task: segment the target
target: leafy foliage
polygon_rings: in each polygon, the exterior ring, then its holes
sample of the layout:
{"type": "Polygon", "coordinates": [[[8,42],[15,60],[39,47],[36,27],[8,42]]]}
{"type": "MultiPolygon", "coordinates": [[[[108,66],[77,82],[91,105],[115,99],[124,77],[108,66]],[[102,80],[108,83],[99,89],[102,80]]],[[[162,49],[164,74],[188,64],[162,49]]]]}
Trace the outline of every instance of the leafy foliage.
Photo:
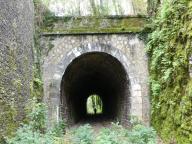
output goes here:
{"type": "Polygon", "coordinates": [[[37,102],[37,100],[38,99],[34,98],[30,100],[29,101],[26,108],[26,114],[28,115],[26,115],[28,123],[32,128],[32,129],[37,130],[41,130],[45,129],[46,125],[46,108],[45,104],[37,102]]]}
{"type": "Polygon", "coordinates": [[[30,104],[26,109],[27,114],[25,123],[21,124],[21,127],[18,128],[13,138],[7,138],[7,143],[10,144],[54,144],[61,140],[63,135],[64,135],[66,125],[62,121],[56,124],[52,129],[46,130],[45,128],[47,124],[46,112],[46,108],[45,104],[37,102],[37,99],[33,98],[35,99],[30,100],[30,104]]]}
{"type": "Polygon", "coordinates": [[[99,135],[96,140],[96,144],[118,144],[118,138],[115,131],[111,131],[111,130],[107,128],[103,128],[105,129],[102,129],[100,133],[99,134],[99,135]]]}
{"type": "Polygon", "coordinates": [[[71,136],[69,143],[65,140],[66,136],[64,136],[65,132],[66,125],[62,121],[58,123],[51,129],[48,130],[44,128],[47,124],[46,111],[46,106],[42,103],[38,103],[36,99],[30,100],[31,105],[26,109],[27,113],[26,123],[21,124],[21,127],[18,128],[13,138],[7,138],[7,144],[63,144],[70,143],[75,144],[155,144],[156,140],[156,133],[153,128],[143,126],[139,121],[133,120],[134,125],[132,129],[127,129],[117,123],[112,123],[112,126],[109,128],[104,128],[97,134],[95,134],[93,128],[88,124],[83,125],[77,128],[72,130],[70,134],[71,136]],[[95,135],[95,140],[94,138],[95,135]]]}
{"type": "Polygon", "coordinates": [[[67,125],[66,124],[63,120],[60,120],[60,121],[56,123],[51,131],[54,136],[58,137],[62,137],[65,133],[65,129],[67,125]]]}
{"type": "Polygon", "coordinates": [[[72,140],[74,144],[92,144],[93,140],[93,131],[92,127],[88,124],[87,124],[83,126],[81,126],[75,130],[73,132],[73,136],[74,134],[73,140],[72,140]]]}
{"type": "Polygon", "coordinates": [[[153,128],[149,127],[145,127],[144,125],[140,124],[135,124],[131,130],[126,129],[117,123],[112,123],[112,127],[110,128],[106,128],[102,130],[97,138],[96,143],[97,144],[155,144],[156,142],[156,133],[153,128]]]}
{"type": "Polygon", "coordinates": [[[156,133],[154,129],[150,127],[146,127],[140,124],[138,124],[134,126],[131,132],[128,132],[127,135],[130,142],[134,144],[155,144],[156,142],[156,133]]]}
{"type": "Polygon", "coordinates": [[[190,119],[192,119],[192,96],[190,92],[192,80],[189,76],[189,58],[192,54],[192,20],[191,22],[192,14],[192,2],[188,0],[176,1],[178,0],[165,0],[163,4],[152,23],[153,31],[149,38],[148,46],[147,50],[150,58],[150,78],[152,97],[152,120],[153,126],[157,129],[160,134],[162,138],[169,142],[186,143],[192,143],[192,127],[190,119]]]}
{"type": "Polygon", "coordinates": [[[8,140],[8,144],[27,144],[25,143],[30,144],[52,144],[54,140],[53,141],[53,137],[48,133],[43,134],[39,132],[41,131],[35,131],[32,129],[34,128],[29,125],[24,125],[18,129],[16,133],[15,137],[12,137],[14,138],[8,140]]]}
{"type": "Polygon", "coordinates": [[[112,126],[109,128],[102,128],[98,134],[94,134],[93,132],[93,128],[88,125],[81,126],[72,133],[74,134],[72,138],[74,144],[155,144],[156,142],[156,133],[153,128],[149,127],[146,127],[141,124],[138,124],[134,125],[132,129],[127,129],[117,123],[112,123],[112,126]],[[96,135],[94,140],[93,134],[94,135],[96,135]]]}

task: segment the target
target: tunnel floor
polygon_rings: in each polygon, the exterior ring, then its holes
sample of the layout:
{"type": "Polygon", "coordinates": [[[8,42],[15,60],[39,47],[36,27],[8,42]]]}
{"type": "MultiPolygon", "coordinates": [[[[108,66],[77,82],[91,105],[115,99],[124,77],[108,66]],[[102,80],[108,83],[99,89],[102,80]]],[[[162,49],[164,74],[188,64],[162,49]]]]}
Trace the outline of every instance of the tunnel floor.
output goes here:
{"type": "Polygon", "coordinates": [[[67,119],[67,121],[75,124],[81,121],[94,121],[96,122],[108,120],[114,120],[121,119],[123,115],[128,113],[127,105],[128,103],[128,94],[129,94],[127,86],[127,75],[121,63],[117,59],[110,55],[102,52],[93,52],[91,53],[87,53],[80,56],[73,60],[68,66],[66,70],[62,79],[61,88],[61,101],[63,113],[63,118],[67,119]],[[94,94],[98,95],[101,99],[103,104],[103,110],[102,114],[94,115],[87,114],[86,105],[87,100],[89,96],[94,94]]]}

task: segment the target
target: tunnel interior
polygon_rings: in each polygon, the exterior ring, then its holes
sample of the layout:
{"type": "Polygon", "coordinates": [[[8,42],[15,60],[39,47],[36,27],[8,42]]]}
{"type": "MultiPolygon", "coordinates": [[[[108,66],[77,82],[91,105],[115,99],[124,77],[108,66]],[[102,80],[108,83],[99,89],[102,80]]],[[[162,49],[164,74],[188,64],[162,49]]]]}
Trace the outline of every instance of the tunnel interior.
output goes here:
{"type": "Polygon", "coordinates": [[[128,113],[128,109],[126,109],[128,102],[129,93],[128,86],[127,74],[121,62],[114,57],[106,53],[102,52],[92,52],[81,55],[73,60],[68,66],[63,76],[61,84],[61,101],[63,117],[72,123],[76,123],[80,121],[84,121],[88,119],[92,119],[93,120],[97,118],[93,115],[89,115],[86,108],[87,102],[88,97],[93,94],[99,95],[102,101],[102,112],[98,117],[106,119],[120,119],[123,115],[128,113]]]}

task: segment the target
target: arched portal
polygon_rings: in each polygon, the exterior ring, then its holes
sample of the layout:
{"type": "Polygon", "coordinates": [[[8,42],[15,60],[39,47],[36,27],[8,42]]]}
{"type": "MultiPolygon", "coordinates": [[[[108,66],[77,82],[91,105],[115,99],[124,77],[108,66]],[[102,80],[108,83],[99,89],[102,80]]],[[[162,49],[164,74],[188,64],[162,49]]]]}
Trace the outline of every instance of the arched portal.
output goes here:
{"type": "Polygon", "coordinates": [[[86,107],[87,99],[92,93],[99,95],[102,100],[103,104],[102,118],[109,119],[122,120],[122,116],[128,117],[129,109],[130,105],[129,104],[129,84],[127,78],[127,74],[121,62],[114,57],[106,53],[102,52],[90,52],[81,55],[74,59],[67,67],[63,76],[61,84],[61,103],[63,107],[61,109],[64,117],[70,122],[76,123],[82,120],[86,120],[87,116],[88,116],[86,107]]]}

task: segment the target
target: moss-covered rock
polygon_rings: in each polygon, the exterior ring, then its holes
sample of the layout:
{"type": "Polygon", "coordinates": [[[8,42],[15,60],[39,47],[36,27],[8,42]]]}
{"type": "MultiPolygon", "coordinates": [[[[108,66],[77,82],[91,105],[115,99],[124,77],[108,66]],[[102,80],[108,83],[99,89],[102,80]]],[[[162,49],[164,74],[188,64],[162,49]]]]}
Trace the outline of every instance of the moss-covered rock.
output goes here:
{"type": "Polygon", "coordinates": [[[191,93],[192,85],[192,79],[189,74],[189,58],[192,54],[192,2],[188,0],[179,1],[175,0],[169,0],[164,2],[159,12],[153,22],[153,31],[149,39],[148,47],[148,51],[150,59],[150,73],[152,97],[151,96],[152,104],[152,112],[151,116],[153,125],[159,133],[162,138],[168,143],[172,142],[176,142],[179,144],[185,144],[192,143],[192,91],[191,93]]]}
{"type": "Polygon", "coordinates": [[[8,137],[14,133],[14,131],[22,120],[24,119],[24,108],[26,100],[30,97],[30,83],[31,79],[33,55],[32,51],[33,43],[33,4],[31,0],[25,1],[27,0],[16,0],[14,1],[0,1],[0,17],[1,21],[0,28],[0,144],[5,137],[8,137]]]}

